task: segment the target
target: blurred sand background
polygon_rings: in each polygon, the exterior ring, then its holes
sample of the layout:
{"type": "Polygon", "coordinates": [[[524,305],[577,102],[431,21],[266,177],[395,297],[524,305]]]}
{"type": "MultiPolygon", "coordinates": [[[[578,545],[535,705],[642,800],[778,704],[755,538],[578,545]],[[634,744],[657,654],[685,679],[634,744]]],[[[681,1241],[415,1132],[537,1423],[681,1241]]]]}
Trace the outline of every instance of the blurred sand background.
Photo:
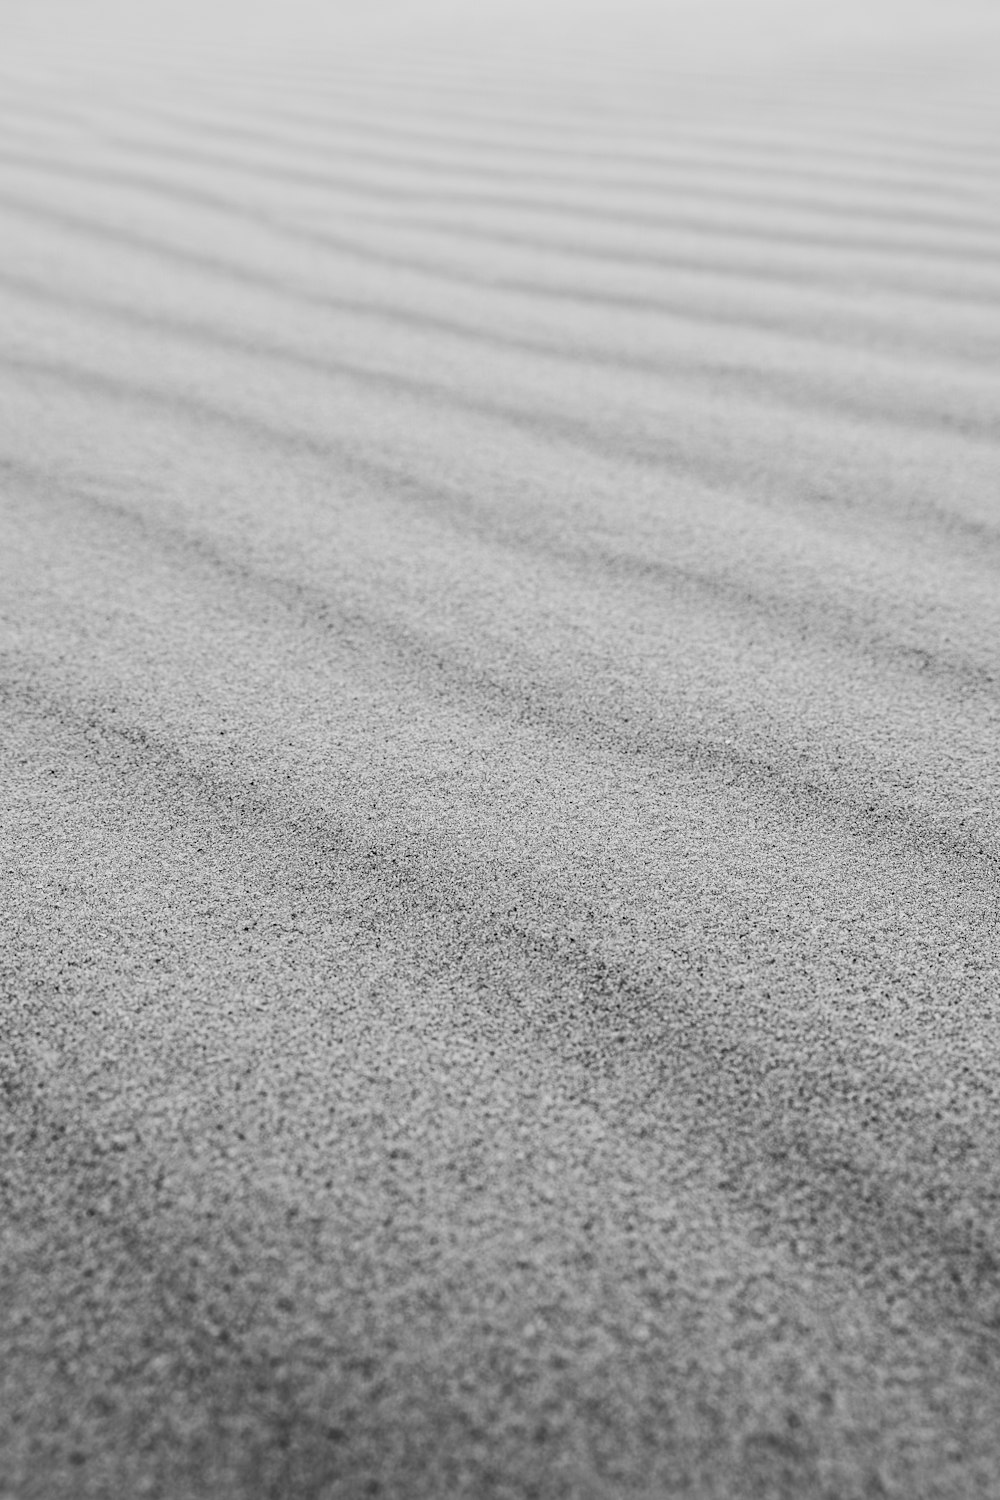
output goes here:
{"type": "Polygon", "coordinates": [[[988,4],[712,4],[120,3],[0,0],[0,692],[3,828],[0,1049],[0,1496],[7,1500],[449,1497],[984,1498],[1000,1494],[1000,1077],[997,920],[1000,741],[1000,19],[988,4]]]}

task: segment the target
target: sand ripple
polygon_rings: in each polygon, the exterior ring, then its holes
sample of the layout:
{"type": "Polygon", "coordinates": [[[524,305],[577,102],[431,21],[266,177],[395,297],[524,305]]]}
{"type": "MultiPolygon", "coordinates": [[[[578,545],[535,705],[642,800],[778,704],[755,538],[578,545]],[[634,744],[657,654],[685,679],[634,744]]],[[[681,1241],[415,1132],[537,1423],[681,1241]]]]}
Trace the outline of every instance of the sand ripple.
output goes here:
{"type": "Polygon", "coordinates": [[[992,1497],[1000,1486],[1000,1232],[997,895],[1000,870],[1000,228],[997,28],[985,6],[917,7],[846,6],[839,30],[791,5],[513,7],[181,4],[42,3],[14,11],[0,82],[0,703],[4,745],[3,1212],[0,1216],[0,1492],[14,1496],[605,1496],[992,1497]]]}

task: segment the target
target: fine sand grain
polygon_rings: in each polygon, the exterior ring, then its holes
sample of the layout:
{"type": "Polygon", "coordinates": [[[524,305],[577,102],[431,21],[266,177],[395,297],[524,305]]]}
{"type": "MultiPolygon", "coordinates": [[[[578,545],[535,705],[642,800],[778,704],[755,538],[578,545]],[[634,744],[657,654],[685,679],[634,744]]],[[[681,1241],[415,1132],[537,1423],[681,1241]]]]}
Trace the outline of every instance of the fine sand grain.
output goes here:
{"type": "Polygon", "coordinates": [[[1000,364],[1000,27],[987,4],[623,3],[120,3],[0,3],[0,697],[3,833],[0,1010],[0,1497],[4,1500],[288,1500],[693,1497],[697,1500],[994,1500],[1000,1492],[1000,364]]]}

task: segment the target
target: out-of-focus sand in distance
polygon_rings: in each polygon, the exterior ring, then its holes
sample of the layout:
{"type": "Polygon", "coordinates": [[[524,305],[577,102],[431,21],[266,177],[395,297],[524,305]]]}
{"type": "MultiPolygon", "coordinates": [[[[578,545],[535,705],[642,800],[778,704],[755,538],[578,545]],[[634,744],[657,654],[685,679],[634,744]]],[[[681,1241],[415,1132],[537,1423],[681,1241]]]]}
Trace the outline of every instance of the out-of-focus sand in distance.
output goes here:
{"type": "Polygon", "coordinates": [[[1000,642],[1000,18],[988,4],[556,3],[3,0],[0,4],[0,902],[0,1498],[10,1500],[450,1497],[986,1500],[1000,1493],[1000,1074],[997,941],[1000,642]]]}

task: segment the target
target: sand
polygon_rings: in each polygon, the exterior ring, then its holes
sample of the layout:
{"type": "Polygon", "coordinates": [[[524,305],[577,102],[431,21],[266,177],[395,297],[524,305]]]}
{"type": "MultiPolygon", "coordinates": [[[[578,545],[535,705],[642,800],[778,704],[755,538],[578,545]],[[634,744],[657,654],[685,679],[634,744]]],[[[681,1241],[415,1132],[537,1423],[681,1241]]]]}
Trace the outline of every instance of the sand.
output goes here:
{"type": "Polygon", "coordinates": [[[591,5],[120,5],[8,4],[0,79],[0,687],[3,828],[0,1050],[0,1492],[4,1500],[667,1497],[966,1500],[1000,1494],[1000,1031],[997,903],[1000,751],[1000,30],[988,6],[591,5]]]}

